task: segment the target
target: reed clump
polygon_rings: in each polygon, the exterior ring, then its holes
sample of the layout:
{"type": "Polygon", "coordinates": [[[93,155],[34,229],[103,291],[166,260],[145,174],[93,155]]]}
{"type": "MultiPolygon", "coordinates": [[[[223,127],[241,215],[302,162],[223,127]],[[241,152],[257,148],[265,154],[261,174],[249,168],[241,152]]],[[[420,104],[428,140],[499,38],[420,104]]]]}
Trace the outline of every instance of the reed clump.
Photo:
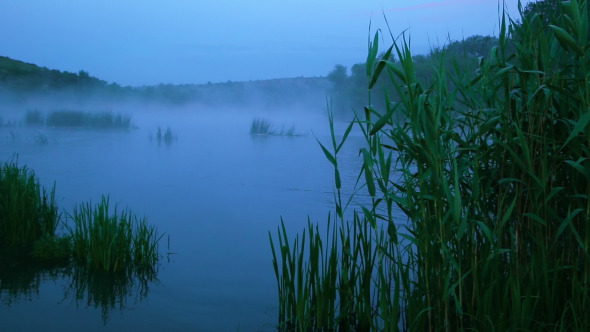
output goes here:
{"type": "Polygon", "coordinates": [[[261,118],[256,118],[252,121],[250,129],[250,134],[255,135],[272,135],[276,133],[271,122],[269,120],[261,118]]]}
{"type": "MultiPolygon", "coordinates": [[[[155,137],[155,138],[158,144],[164,143],[168,145],[177,140],[177,136],[175,135],[170,127],[167,127],[166,130],[162,130],[162,129],[159,125],[156,132],[155,137]]],[[[150,135],[150,141],[151,139],[151,133],[150,135]]]]}
{"type": "Polygon", "coordinates": [[[20,167],[15,159],[0,166],[0,249],[23,248],[30,249],[35,242],[45,237],[53,237],[61,216],[55,200],[55,184],[49,191],[39,184],[38,180],[33,171],[25,166],[20,167]]]}
{"type": "Polygon", "coordinates": [[[396,42],[378,57],[378,32],[368,48],[367,79],[369,90],[380,80],[389,80],[394,89],[381,110],[373,107],[369,96],[369,106],[346,130],[341,141],[336,140],[331,117],[332,147],[320,146],[335,169],[336,211],[325,235],[319,235],[318,227],[311,224],[301,237],[297,236],[291,247],[284,224],[278,231],[278,247],[270,236],[279,293],[279,330],[318,331],[461,331],[468,330],[491,331],[528,330],[579,331],[590,328],[590,223],[590,79],[587,1],[573,0],[561,3],[562,13],[547,28],[540,16],[523,17],[522,23],[501,17],[499,44],[475,67],[454,58],[450,67],[445,66],[444,53],[429,85],[417,80],[408,43],[396,42]],[[363,161],[358,178],[359,188],[368,192],[372,204],[360,206],[349,223],[345,213],[349,200],[342,198],[338,154],[353,126],[362,131],[367,145],[358,151],[363,161]]]}
{"type": "Polygon", "coordinates": [[[252,122],[250,128],[250,135],[259,135],[266,136],[264,135],[283,136],[302,136],[303,134],[296,132],[295,126],[293,125],[287,128],[283,125],[280,130],[277,130],[270,120],[262,118],[256,117],[252,122]]]}
{"type": "MultiPolygon", "coordinates": [[[[46,126],[55,127],[91,128],[100,129],[129,129],[131,126],[131,117],[122,115],[122,114],[105,111],[101,112],[86,112],[74,110],[57,110],[49,113],[45,118],[44,122],[46,126]]],[[[27,121],[31,118],[37,120],[37,122],[44,120],[38,115],[38,111],[31,111],[26,114],[27,121]]]]}
{"type": "Polygon", "coordinates": [[[129,209],[118,210],[117,206],[111,211],[108,197],[103,196],[99,204],[94,205],[90,202],[84,203],[75,207],[71,218],[74,224],[70,229],[70,234],[73,240],[74,258],[79,262],[86,265],[91,269],[108,272],[127,272],[131,271],[151,273],[155,271],[158,260],[158,243],[162,236],[158,234],[157,229],[153,226],[149,226],[145,218],[139,218],[129,209]]]}

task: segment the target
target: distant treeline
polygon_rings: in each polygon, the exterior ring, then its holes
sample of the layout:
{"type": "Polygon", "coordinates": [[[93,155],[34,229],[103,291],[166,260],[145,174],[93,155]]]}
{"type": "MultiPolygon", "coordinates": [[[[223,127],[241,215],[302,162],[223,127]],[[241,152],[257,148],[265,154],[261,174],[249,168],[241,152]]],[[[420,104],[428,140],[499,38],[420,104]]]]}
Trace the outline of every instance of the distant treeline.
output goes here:
{"type": "Polygon", "coordinates": [[[76,73],[51,69],[0,56],[0,94],[7,100],[17,101],[34,97],[61,97],[72,98],[78,101],[83,100],[96,100],[116,102],[139,101],[179,105],[191,103],[198,103],[208,105],[261,105],[265,107],[283,107],[294,103],[299,105],[311,102],[318,105],[325,105],[325,97],[330,86],[329,81],[324,77],[304,77],[242,82],[232,82],[200,84],[185,84],[181,85],[163,84],[148,86],[131,87],[107,82],[92,76],[82,70],[76,73]]]}

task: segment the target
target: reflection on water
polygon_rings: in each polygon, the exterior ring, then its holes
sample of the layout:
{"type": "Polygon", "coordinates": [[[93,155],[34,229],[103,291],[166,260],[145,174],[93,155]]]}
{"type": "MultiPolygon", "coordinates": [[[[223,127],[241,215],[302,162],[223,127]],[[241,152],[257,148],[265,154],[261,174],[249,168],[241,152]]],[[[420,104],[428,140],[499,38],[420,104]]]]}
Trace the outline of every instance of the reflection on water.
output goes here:
{"type": "Polygon", "coordinates": [[[150,284],[158,282],[156,273],[125,273],[117,274],[102,272],[90,271],[84,267],[79,267],[72,269],[69,277],[70,283],[68,289],[65,290],[65,297],[75,296],[77,305],[84,305],[96,308],[101,310],[102,318],[106,326],[110,311],[117,309],[121,311],[127,308],[133,307],[147,297],[149,290],[150,284]]]}
{"type": "Polygon", "coordinates": [[[45,263],[34,261],[17,256],[8,258],[4,256],[0,262],[2,266],[0,270],[0,299],[5,306],[10,307],[24,301],[31,301],[39,299],[41,284],[48,281],[63,280],[63,297],[60,302],[74,301],[77,308],[90,307],[100,310],[103,323],[106,326],[111,311],[116,310],[122,311],[135,306],[147,297],[151,286],[158,283],[157,272],[150,273],[128,270],[124,273],[110,273],[90,270],[85,266],[69,262],[45,263]]]}
{"type": "Polygon", "coordinates": [[[9,306],[15,303],[26,300],[30,301],[39,296],[39,288],[43,280],[53,280],[63,278],[68,275],[68,266],[46,266],[25,260],[21,257],[15,256],[8,258],[4,255],[0,260],[0,299],[4,304],[9,306]]]}

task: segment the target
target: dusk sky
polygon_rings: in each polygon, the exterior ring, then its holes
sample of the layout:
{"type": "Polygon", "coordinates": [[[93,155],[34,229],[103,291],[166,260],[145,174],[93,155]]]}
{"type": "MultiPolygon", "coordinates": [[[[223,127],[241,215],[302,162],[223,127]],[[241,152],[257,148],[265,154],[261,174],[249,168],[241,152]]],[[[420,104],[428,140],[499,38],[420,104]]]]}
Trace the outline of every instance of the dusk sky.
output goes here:
{"type": "MultiPolygon", "coordinates": [[[[305,76],[325,76],[338,63],[346,66],[365,61],[370,23],[372,36],[377,28],[386,29],[383,14],[388,18],[394,36],[408,29],[414,53],[427,53],[431,46],[443,45],[449,36],[453,41],[473,35],[497,35],[501,0],[292,0],[9,0],[2,0],[0,7],[0,55],[54,69],[73,72],[84,70],[94,77],[124,85],[150,85],[164,83],[178,84],[253,80],[305,76]]],[[[517,0],[505,0],[505,7],[512,18],[518,18],[517,0]]],[[[383,45],[391,43],[388,37],[383,45]]]]}

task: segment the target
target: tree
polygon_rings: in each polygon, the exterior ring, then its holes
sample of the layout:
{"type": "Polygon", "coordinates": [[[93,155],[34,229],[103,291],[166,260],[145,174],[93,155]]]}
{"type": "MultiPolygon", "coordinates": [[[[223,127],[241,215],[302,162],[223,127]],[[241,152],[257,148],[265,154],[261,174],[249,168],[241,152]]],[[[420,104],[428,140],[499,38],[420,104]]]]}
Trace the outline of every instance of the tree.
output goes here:
{"type": "Polygon", "coordinates": [[[336,87],[342,86],[346,82],[348,77],[347,72],[347,68],[344,66],[339,64],[335,66],[335,67],[328,75],[327,77],[330,82],[336,87]]]}
{"type": "Polygon", "coordinates": [[[534,2],[528,3],[523,10],[522,17],[530,19],[533,15],[538,14],[542,16],[542,19],[545,24],[546,25],[550,24],[552,19],[553,20],[561,14],[561,5],[562,0],[540,0],[534,2]]]}

